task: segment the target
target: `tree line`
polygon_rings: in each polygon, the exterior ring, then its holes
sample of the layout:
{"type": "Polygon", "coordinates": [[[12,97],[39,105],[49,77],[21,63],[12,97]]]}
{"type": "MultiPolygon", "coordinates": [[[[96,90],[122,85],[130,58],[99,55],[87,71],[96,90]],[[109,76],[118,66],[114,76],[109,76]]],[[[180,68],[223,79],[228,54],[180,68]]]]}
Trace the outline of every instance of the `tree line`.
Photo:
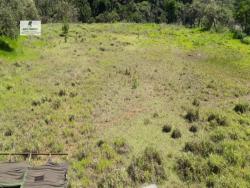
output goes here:
{"type": "Polygon", "coordinates": [[[189,27],[199,27],[205,30],[213,30],[218,31],[224,28],[229,28],[236,31],[239,36],[246,34],[250,34],[250,0],[0,0],[0,35],[6,35],[13,38],[17,37],[18,24],[21,19],[41,19],[43,23],[54,22],[60,22],[66,19],[70,22],[82,22],[86,23],[101,22],[129,22],[144,23],[148,22],[155,23],[175,23],[182,24],[189,27]]]}

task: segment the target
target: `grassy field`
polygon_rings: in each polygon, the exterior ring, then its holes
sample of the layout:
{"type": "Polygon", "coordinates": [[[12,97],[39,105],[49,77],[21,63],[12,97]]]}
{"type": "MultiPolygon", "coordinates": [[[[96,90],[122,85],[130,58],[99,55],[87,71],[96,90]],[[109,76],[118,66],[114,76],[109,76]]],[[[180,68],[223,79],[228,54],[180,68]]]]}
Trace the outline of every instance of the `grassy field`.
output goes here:
{"type": "MultiPolygon", "coordinates": [[[[12,52],[0,52],[0,122],[1,138],[0,147],[2,152],[69,152],[69,157],[53,158],[54,161],[66,161],[70,164],[69,177],[71,187],[140,187],[145,184],[155,183],[160,187],[234,187],[244,188],[250,187],[250,46],[232,38],[232,34],[228,33],[218,34],[200,31],[196,29],[187,29],[179,26],[148,24],[71,24],[68,42],[64,43],[64,38],[59,36],[61,32],[61,24],[42,25],[42,37],[21,38],[12,44],[16,49],[12,52]]],[[[48,158],[38,157],[33,159],[31,163],[38,164],[44,162],[48,158]]],[[[7,160],[7,158],[1,156],[1,160],[7,160]]]]}

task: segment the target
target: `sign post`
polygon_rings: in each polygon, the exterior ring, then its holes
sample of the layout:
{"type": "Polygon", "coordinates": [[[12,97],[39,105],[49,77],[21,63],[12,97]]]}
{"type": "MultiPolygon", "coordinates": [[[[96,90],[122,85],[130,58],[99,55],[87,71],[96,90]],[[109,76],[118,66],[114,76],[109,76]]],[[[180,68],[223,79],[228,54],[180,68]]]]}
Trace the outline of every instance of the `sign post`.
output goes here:
{"type": "Polygon", "coordinates": [[[41,35],[41,21],[32,21],[22,20],[24,21],[20,21],[20,35],[23,36],[28,36],[32,35],[39,36],[41,35]]]}

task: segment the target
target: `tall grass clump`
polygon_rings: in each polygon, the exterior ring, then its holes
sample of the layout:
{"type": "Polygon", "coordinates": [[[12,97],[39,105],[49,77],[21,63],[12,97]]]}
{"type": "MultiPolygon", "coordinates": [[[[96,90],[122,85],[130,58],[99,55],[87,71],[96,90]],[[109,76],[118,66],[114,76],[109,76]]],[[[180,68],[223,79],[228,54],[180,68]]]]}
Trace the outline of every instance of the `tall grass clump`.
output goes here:
{"type": "Polygon", "coordinates": [[[229,126],[231,123],[227,116],[217,113],[211,113],[208,117],[208,119],[207,119],[211,126],[229,126]]]}
{"type": "Polygon", "coordinates": [[[186,116],[185,114],[185,119],[189,121],[191,123],[199,120],[200,115],[199,114],[199,110],[197,109],[189,109],[187,112],[186,116]]]}
{"type": "Polygon", "coordinates": [[[240,114],[247,113],[249,110],[250,112],[250,105],[247,103],[238,103],[240,104],[236,104],[234,108],[234,111],[240,114]]]}
{"type": "Polygon", "coordinates": [[[184,155],[177,159],[176,168],[176,170],[179,176],[183,181],[194,182],[200,182],[204,180],[209,174],[209,168],[207,164],[206,160],[200,157],[188,154],[189,155],[184,155]]]}
{"type": "Polygon", "coordinates": [[[142,155],[138,157],[132,159],[132,161],[129,167],[128,168],[128,173],[132,181],[137,184],[138,183],[154,183],[158,182],[158,183],[166,179],[166,174],[163,163],[163,159],[159,152],[154,149],[155,148],[147,147],[144,151],[142,155]]]}

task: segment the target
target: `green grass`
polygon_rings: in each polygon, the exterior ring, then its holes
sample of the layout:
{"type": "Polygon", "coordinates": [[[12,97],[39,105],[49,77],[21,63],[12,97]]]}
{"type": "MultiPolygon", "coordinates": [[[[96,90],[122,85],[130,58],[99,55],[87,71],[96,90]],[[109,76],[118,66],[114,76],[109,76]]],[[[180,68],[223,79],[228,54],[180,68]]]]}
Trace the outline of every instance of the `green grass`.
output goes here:
{"type": "MultiPolygon", "coordinates": [[[[231,33],[222,33],[202,32],[197,29],[189,29],[176,25],[134,24],[117,23],[115,24],[70,24],[69,38],[67,44],[61,36],[61,24],[51,24],[43,25],[43,33],[41,37],[20,38],[16,41],[5,39],[15,50],[11,52],[0,51],[0,108],[1,152],[12,152],[30,151],[37,152],[69,152],[68,158],[52,158],[56,161],[66,161],[70,164],[69,177],[71,187],[94,187],[98,185],[106,187],[139,187],[138,182],[134,182],[128,174],[128,168],[133,160],[142,156],[145,148],[151,147],[161,154],[167,177],[159,183],[159,187],[205,187],[210,185],[232,187],[249,187],[250,116],[249,111],[244,109],[250,103],[250,47],[233,38],[231,33]],[[243,113],[235,113],[235,106],[244,101],[243,113]],[[181,137],[175,140],[171,135],[176,128],[181,131],[181,137]],[[169,125],[172,130],[167,133],[162,131],[163,125],[169,125]],[[195,119],[191,121],[186,120],[188,114],[194,115],[195,119]],[[204,143],[211,143],[212,149],[207,151],[204,143]],[[190,132],[191,126],[197,127],[197,133],[190,132]],[[214,114],[214,118],[208,122],[208,117],[214,114]],[[185,145],[192,149],[185,152],[185,145]]],[[[141,174],[150,182],[155,177],[154,171],[138,162],[141,174]],[[144,169],[150,169],[149,173],[144,169]]],[[[39,157],[33,160],[34,164],[40,164],[48,159],[39,157]]],[[[8,160],[3,156],[0,160],[8,160]]]]}

